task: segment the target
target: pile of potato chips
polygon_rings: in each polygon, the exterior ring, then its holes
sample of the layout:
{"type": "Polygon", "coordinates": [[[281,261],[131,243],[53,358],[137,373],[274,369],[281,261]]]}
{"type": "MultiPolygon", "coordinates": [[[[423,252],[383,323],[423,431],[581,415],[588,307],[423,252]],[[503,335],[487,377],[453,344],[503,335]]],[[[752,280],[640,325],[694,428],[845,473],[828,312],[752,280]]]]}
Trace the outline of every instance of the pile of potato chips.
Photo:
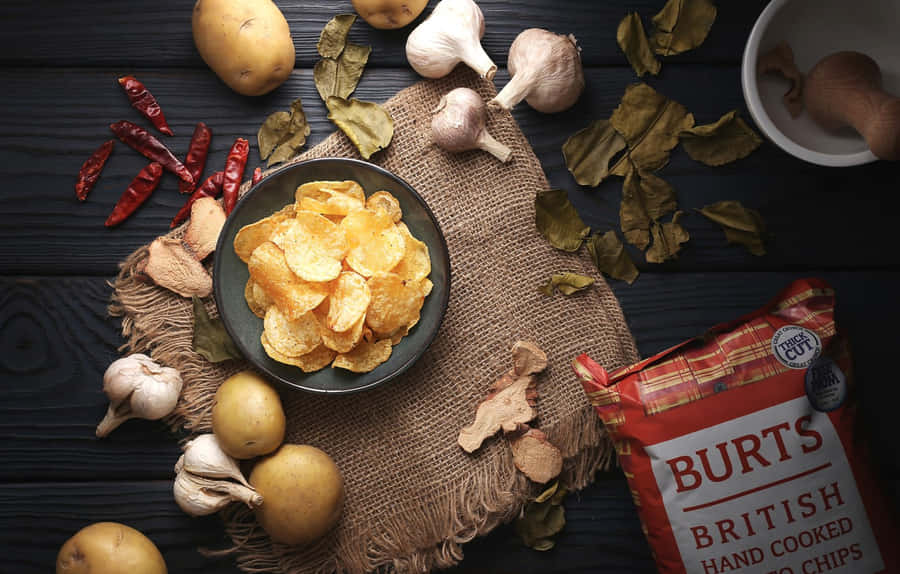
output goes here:
{"type": "Polygon", "coordinates": [[[403,222],[398,200],[387,191],[378,191],[367,198],[361,186],[353,181],[319,181],[303,184],[296,190],[295,203],[268,217],[242,228],[234,239],[235,254],[248,264],[250,275],[244,294],[249,308],[265,322],[261,343],[270,358],[312,373],[329,365],[355,372],[369,372],[389,358],[393,348],[418,321],[422,304],[432,288],[428,247],[413,236],[403,222]]]}

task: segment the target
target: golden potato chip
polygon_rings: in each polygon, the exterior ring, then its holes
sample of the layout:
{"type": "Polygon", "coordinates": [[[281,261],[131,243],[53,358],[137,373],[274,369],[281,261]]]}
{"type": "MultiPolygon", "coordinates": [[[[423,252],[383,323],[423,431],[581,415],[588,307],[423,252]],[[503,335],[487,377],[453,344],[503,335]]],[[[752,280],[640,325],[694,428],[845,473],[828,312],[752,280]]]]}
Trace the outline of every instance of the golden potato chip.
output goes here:
{"type": "Polygon", "coordinates": [[[340,227],[344,230],[349,248],[346,255],[346,261],[354,271],[365,277],[370,277],[378,272],[391,270],[399,263],[405,254],[406,244],[405,238],[386,212],[361,209],[348,214],[342,221],[340,227]]]}
{"type": "Polygon", "coordinates": [[[323,343],[328,348],[341,353],[345,353],[350,351],[362,340],[363,332],[365,325],[365,316],[361,316],[357,322],[349,329],[343,332],[335,332],[328,328],[320,318],[321,331],[320,331],[323,343]]]}
{"type": "Polygon", "coordinates": [[[426,298],[430,294],[433,288],[433,282],[427,278],[426,278],[421,281],[421,286],[423,294],[426,298]]]}
{"type": "Polygon", "coordinates": [[[269,241],[271,237],[280,223],[293,217],[293,206],[290,205],[270,216],[248,225],[241,228],[235,236],[234,243],[235,254],[244,262],[248,262],[253,251],[264,242],[269,241]]]}
{"type": "Polygon", "coordinates": [[[253,251],[248,266],[251,278],[285,315],[291,319],[296,319],[319,305],[330,293],[330,284],[309,282],[298,278],[288,267],[283,252],[273,243],[265,242],[253,251]]]}
{"type": "Polygon", "coordinates": [[[404,223],[400,222],[395,225],[404,236],[406,246],[403,259],[391,270],[404,279],[418,281],[426,278],[431,273],[431,266],[429,253],[427,245],[413,236],[404,223]]]}
{"type": "Polygon", "coordinates": [[[343,216],[354,210],[365,206],[365,195],[363,189],[357,182],[349,181],[324,181],[310,182],[302,185],[295,191],[295,209],[309,211],[325,215],[334,215],[343,216]]]}
{"type": "Polygon", "coordinates": [[[273,304],[272,300],[258,284],[251,278],[247,282],[245,289],[245,299],[251,311],[260,318],[264,318],[267,308],[273,304]]]}
{"type": "Polygon", "coordinates": [[[356,347],[351,352],[338,354],[332,363],[332,367],[345,369],[354,372],[359,373],[370,372],[379,365],[387,361],[390,356],[392,351],[392,347],[390,339],[383,339],[373,343],[367,342],[363,342],[356,347]]]}
{"type": "Polygon", "coordinates": [[[371,300],[366,315],[366,323],[378,337],[389,337],[403,328],[411,325],[418,321],[420,310],[424,301],[424,296],[420,282],[408,281],[391,272],[379,272],[371,277],[368,282],[371,294],[371,300]]]}
{"type": "Polygon", "coordinates": [[[264,331],[270,344],[280,353],[289,356],[299,356],[309,352],[322,343],[318,321],[313,312],[308,312],[294,320],[287,318],[276,305],[268,308],[264,320],[264,331]]]}
{"type": "Polygon", "coordinates": [[[396,223],[400,221],[402,217],[402,212],[398,200],[393,195],[386,191],[378,191],[370,195],[366,200],[366,207],[373,211],[383,210],[391,216],[393,222],[396,223]]]}
{"type": "Polygon", "coordinates": [[[282,249],[288,266],[298,277],[307,281],[321,282],[330,281],[338,277],[342,268],[342,260],[348,248],[348,244],[343,229],[323,216],[312,212],[298,211],[293,219],[284,222],[272,238],[272,242],[282,249]]]}
{"type": "Polygon", "coordinates": [[[293,357],[282,354],[275,349],[268,340],[264,331],[261,336],[261,343],[266,353],[274,360],[283,363],[299,367],[305,372],[312,372],[317,371],[329,365],[337,354],[323,345],[318,346],[308,353],[297,357],[293,357]]]}
{"type": "Polygon", "coordinates": [[[406,336],[408,335],[409,331],[409,327],[405,327],[400,330],[392,335],[390,338],[392,345],[395,346],[406,336]]]}
{"type": "Polygon", "coordinates": [[[326,326],[336,332],[344,332],[354,326],[365,313],[370,301],[370,293],[365,278],[352,271],[341,273],[334,286],[330,300],[330,309],[326,319],[326,326]]]}

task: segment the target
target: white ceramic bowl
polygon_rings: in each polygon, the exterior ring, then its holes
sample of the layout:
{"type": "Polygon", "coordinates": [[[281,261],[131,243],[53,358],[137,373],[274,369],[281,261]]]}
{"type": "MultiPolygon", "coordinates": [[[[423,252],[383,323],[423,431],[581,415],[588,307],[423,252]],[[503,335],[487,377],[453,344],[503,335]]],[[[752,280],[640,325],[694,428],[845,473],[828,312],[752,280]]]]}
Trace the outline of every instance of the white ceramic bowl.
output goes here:
{"type": "Polygon", "coordinates": [[[742,59],[742,83],[745,100],[755,122],[768,138],[787,152],[811,163],[828,166],[849,166],[872,162],[876,160],[861,136],[849,128],[838,133],[828,132],[813,122],[805,111],[797,118],[791,118],[781,98],[789,88],[789,82],[775,74],[756,75],[758,56],[764,54],[782,41],[790,43],[798,69],[805,74],[822,58],[834,52],[848,50],[858,51],[872,57],[881,68],[886,92],[900,94],[900,0],[772,0],[760,15],[749,36],[742,59]]]}

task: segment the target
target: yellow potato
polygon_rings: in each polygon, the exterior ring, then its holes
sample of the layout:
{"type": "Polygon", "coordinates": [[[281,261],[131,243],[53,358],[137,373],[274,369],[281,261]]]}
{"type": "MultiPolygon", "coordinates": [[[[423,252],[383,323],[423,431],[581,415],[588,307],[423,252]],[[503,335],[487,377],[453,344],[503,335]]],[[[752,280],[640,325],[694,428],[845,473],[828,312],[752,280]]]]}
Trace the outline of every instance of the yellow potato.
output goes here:
{"type": "Polygon", "coordinates": [[[325,215],[343,216],[354,210],[365,206],[365,195],[363,189],[354,181],[348,180],[346,181],[319,181],[306,183],[297,188],[295,195],[295,209],[309,211],[325,215]]]}
{"type": "Polygon", "coordinates": [[[430,257],[427,245],[413,236],[404,223],[400,222],[396,226],[404,236],[405,242],[405,250],[404,255],[400,262],[391,270],[402,278],[407,280],[418,281],[425,279],[431,272],[431,268],[430,257]]]}
{"type": "Polygon", "coordinates": [[[312,311],[308,312],[294,320],[289,319],[275,306],[270,306],[266,313],[264,321],[264,332],[271,345],[281,354],[294,357],[304,355],[322,343],[318,321],[312,311]]]}
{"type": "Polygon", "coordinates": [[[278,227],[280,223],[293,217],[293,206],[289,206],[291,211],[282,210],[270,216],[251,224],[242,227],[235,236],[234,243],[235,254],[244,262],[249,262],[250,256],[257,247],[270,239],[278,227]]]}
{"type": "Polygon", "coordinates": [[[261,343],[265,351],[269,357],[276,361],[298,367],[305,372],[312,372],[317,371],[329,365],[336,356],[336,352],[328,348],[324,345],[319,345],[311,351],[303,355],[294,357],[282,354],[273,347],[266,336],[264,331],[261,336],[261,343]]]}
{"type": "Polygon", "coordinates": [[[247,282],[245,289],[245,299],[251,311],[256,315],[262,319],[265,315],[266,311],[269,306],[273,305],[272,301],[261,287],[250,278],[247,282]]]}
{"type": "Polygon", "coordinates": [[[299,278],[288,268],[284,254],[274,243],[266,242],[254,250],[248,265],[251,278],[288,318],[295,319],[317,307],[330,293],[330,285],[326,283],[318,283],[305,281],[299,278]]]}
{"type": "Polygon", "coordinates": [[[394,29],[404,27],[421,14],[427,4],[427,0],[352,0],[353,7],[362,18],[373,27],[379,29],[394,29]]]}
{"type": "Polygon", "coordinates": [[[258,522],[274,541],[291,545],[307,544],[323,536],[335,525],[341,516],[345,495],[343,478],[337,465],[326,453],[312,446],[287,444],[272,455],[261,460],[254,466],[249,479],[250,483],[264,499],[264,503],[254,510],[258,522]]]}
{"type": "Polygon", "coordinates": [[[271,385],[256,373],[249,371],[243,371],[228,378],[221,384],[214,397],[212,413],[212,429],[223,450],[233,458],[246,459],[273,452],[282,443],[285,431],[285,417],[279,395],[271,385]]]}
{"type": "Polygon", "coordinates": [[[373,343],[367,342],[363,342],[347,353],[338,354],[331,365],[336,368],[340,368],[359,373],[370,372],[378,366],[388,360],[392,352],[392,344],[390,339],[382,339],[373,343]]]}
{"type": "Polygon", "coordinates": [[[366,323],[378,337],[390,337],[405,327],[415,324],[418,320],[420,311],[424,301],[424,296],[421,283],[404,280],[396,274],[388,272],[381,272],[372,276],[368,281],[371,294],[371,300],[366,315],[366,323]]]}
{"type": "Polygon", "coordinates": [[[131,574],[167,574],[167,568],[161,553],[152,541],[139,531],[123,524],[110,522],[102,522],[92,524],[83,528],[65,542],[58,553],[56,564],[56,574],[113,574],[123,572],[131,574]]]}
{"type": "Polygon", "coordinates": [[[349,248],[343,229],[323,216],[312,212],[298,211],[292,220],[285,221],[279,226],[279,230],[272,238],[272,242],[283,250],[288,267],[299,277],[307,281],[320,282],[330,281],[338,277],[342,268],[341,261],[349,248]]]}
{"type": "Polygon", "coordinates": [[[370,300],[370,293],[365,278],[352,271],[342,272],[336,282],[331,296],[330,307],[326,320],[326,326],[333,331],[338,332],[346,331],[356,324],[365,314],[370,300]]]}
{"type": "Polygon", "coordinates": [[[268,93],[283,83],[291,74],[295,61],[295,50],[287,20],[272,0],[197,0],[193,10],[192,23],[193,38],[199,54],[210,68],[233,90],[243,95],[254,96],[268,93]]]}
{"type": "Polygon", "coordinates": [[[404,236],[391,219],[390,215],[383,211],[372,211],[368,209],[361,209],[352,212],[343,219],[340,225],[345,234],[349,248],[346,255],[346,261],[353,270],[365,277],[370,277],[376,273],[391,270],[401,261],[405,253],[406,243],[404,236]]]}
{"type": "Polygon", "coordinates": [[[382,210],[386,212],[390,215],[393,222],[396,223],[400,221],[402,217],[402,211],[400,207],[399,202],[393,195],[386,191],[378,191],[366,198],[366,207],[373,211],[382,210]]]}

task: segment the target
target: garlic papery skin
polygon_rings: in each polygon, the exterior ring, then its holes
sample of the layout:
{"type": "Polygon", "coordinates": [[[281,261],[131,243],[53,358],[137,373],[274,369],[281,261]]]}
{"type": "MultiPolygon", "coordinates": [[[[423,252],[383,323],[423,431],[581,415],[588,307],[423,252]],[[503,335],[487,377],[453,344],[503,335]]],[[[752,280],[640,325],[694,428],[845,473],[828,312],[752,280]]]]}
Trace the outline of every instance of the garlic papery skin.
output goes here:
{"type": "Polygon", "coordinates": [[[432,121],[432,140],[445,151],[458,152],[479,149],[489,152],[503,162],[509,161],[511,150],[506,146],[496,141],[485,129],[485,120],[486,106],[476,91],[461,87],[453,90],[442,97],[432,121]]]}
{"type": "Polygon", "coordinates": [[[114,361],[105,372],[103,380],[103,390],[110,400],[110,404],[107,413],[96,429],[96,436],[104,437],[126,420],[133,418],[142,418],[150,420],[157,420],[171,413],[175,407],[182,388],[182,380],[177,370],[159,365],[147,356],[142,354],[133,354],[114,361]]]}
{"type": "Polygon", "coordinates": [[[463,62],[478,73],[482,78],[493,79],[497,67],[481,46],[480,40],[484,34],[485,25],[482,11],[473,0],[442,0],[435,7],[430,16],[413,30],[408,37],[406,45],[406,53],[408,61],[415,71],[426,78],[440,78],[449,74],[459,62],[463,62]]]}
{"type": "Polygon", "coordinates": [[[262,505],[263,497],[251,488],[225,480],[215,480],[206,478],[181,470],[176,476],[173,486],[173,491],[176,502],[183,511],[192,516],[205,516],[216,512],[233,502],[242,502],[252,509],[262,505]]]}
{"type": "Polygon", "coordinates": [[[584,79],[579,47],[573,35],[559,35],[543,29],[533,28],[524,31],[518,35],[511,46],[508,57],[508,64],[511,80],[490,103],[505,110],[510,110],[523,99],[534,109],[543,113],[555,113],[563,111],[575,104],[584,89],[584,79]]]}
{"type": "Polygon", "coordinates": [[[182,470],[207,478],[232,478],[250,489],[249,484],[241,472],[237,462],[230,456],[223,451],[215,435],[211,433],[196,437],[184,446],[184,453],[176,463],[175,472],[179,474],[182,470]]]}

